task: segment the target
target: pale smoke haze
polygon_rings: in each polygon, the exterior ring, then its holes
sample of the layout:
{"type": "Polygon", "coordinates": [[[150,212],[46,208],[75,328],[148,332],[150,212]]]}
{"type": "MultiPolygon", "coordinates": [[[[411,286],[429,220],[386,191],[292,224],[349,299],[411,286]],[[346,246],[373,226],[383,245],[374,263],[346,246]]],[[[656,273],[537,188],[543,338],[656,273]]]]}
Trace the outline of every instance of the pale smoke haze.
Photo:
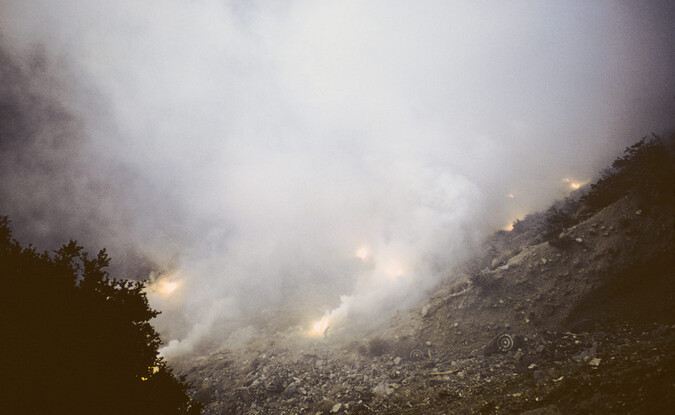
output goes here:
{"type": "Polygon", "coordinates": [[[286,309],[301,326],[325,317],[345,325],[382,316],[416,300],[474,247],[481,237],[569,192],[569,181],[588,181],[630,142],[673,127],[675,87],[672,77],[673,7],[666,2],[577,2],[247,1],[16,1],[0,0],[0,31],[4,60],[3,115],[3,144],[0,212],[13,218],[17,235],[39,245],[71,238],[111,250],[114,258],[160,271],[150,293],[153,304],[164,312],[156,324],[171,345],[164,353],[184,351],[211,334],[226,338],[225,328],[248,325],[267,310],[286,309]],[[29,90],[34,102],[19,102],[29,90]]]}

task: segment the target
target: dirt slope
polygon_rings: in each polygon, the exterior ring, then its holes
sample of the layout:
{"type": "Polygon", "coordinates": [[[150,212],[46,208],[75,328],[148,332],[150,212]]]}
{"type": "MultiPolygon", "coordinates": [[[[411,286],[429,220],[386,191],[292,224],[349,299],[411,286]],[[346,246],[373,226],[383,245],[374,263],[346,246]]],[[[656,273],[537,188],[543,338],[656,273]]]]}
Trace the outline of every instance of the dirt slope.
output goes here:
{"type": "Polygon", "coordinates": [[[350,344],[335,344],[329,341],[295,345],[285,344],[283,337],[251,340],[244,348],[218,351],[199,358],[173,362],[196,386],[196,396],[206,404],[206,414],[331,414],[401,413],[412,414],[489,413],[565,414],[584,413],[625,413],[646,414],[675,412],[675,265],[674,203],[672,197],[653,205],[634,195],[627,195],[566,230],[553,244],[543,241],[540,229],[520,229],[520,233],[500,232],[487,241],[485,250],[453,275],[416,309],[398,315],[387,328],[350,344]]]}

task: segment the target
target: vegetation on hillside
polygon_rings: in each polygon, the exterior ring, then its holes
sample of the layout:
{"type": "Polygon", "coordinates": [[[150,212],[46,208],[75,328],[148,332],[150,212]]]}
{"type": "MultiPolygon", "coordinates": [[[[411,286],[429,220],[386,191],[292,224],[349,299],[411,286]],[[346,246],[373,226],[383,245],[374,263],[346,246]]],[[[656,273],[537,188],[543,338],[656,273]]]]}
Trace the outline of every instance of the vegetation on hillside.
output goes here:
{"type": "Polygon", "coordinates": [[[569,230],[599,211],[626,196],[633,194],[644,212],[656,206],[672,206],[675,189],[675,133],[662,136],[645,137],[628,148],[613,163],[610,168],[604,169],[593,184],[575,191],[564,199],[554,202],[547,211],[529,214],[522,219],[514,221],[512,231],[499,231],[487,240],[485,253],[466,266],[466,272],[473,276],[471,282],[487,292],[500,283],[491,274],[497,267],[505,265],[507,260],[515,255],[527,246],[548,242],[553,247],[566,250],[576,243],[569,230]],[[506,252],[496,254],[500,246],[511,246],[506,252]]]}
{"type": "Polygon", "coordinates": [[[544,240],[559,248],[564,248],[570,242],[559,236],[565,229],[576,224],[581,220],[595,212],[615,202],[625,195],[634,194],[642,200],[651,203],[662,203],[670,197],[675,189],[675,136],[671,135],[667,138],[662,138],[655,135],[649,140],[646,136],[633,145],[625,149],[623,156],[618,157],[609,168],[603,170],[598,180],[592,184],[579,199],[567,199],[561,203],[562,208],[554,206],[547,211],[545,219],[546,225],[543,235],[544,240]]]}
{"type": "Polygon", "coordinates": [[[176,378],[166,363],[158,354],[159,336],[149,322],[158,312],[150,308],[141,282],[111,278],[105,270],[110,260],[104,250],[92,258],[73,240],[53,253],[39,252],[32,246],[22,247],[12,236],[7,217],[0,217],[0,325],[3,337],[0,359],[0,412],[4,414],[52,413],[85,414],[199,414],[202,406],[187,395],[188,385],[183,378],[176,378]]]}
{"type": "Polygon", "coordinates": [[[667,138],[662,138],[655,135],[651,139],[643,138],[635,144],[626,148],[623,156],[617,158],[610,168],[603,170],[599,179],[591,185],[588,193],[581,198],[594,212],[614,202],[627,193],[634,193],[643,198],[658,202],[664,200],[666,196],[672,193],[674,189],[675,136],[671,135],[667,138]]]}

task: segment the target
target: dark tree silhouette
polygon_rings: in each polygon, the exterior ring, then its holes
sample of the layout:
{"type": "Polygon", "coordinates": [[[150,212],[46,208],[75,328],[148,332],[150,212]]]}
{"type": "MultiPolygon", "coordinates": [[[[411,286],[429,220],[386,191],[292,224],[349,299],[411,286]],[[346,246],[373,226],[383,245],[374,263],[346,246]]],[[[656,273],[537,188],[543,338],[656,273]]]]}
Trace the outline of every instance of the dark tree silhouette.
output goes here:
{"type": "Polygon", "coordinates": [[[52,254],[37,251],[33,246],[23,247],[12,238],[7,217],[0,217],[0,378],[0,413],[7,414],[199,414],[202,406],[187,395],[189,385],[181,378],[176,378],[164,360],[158,356],[159,337],[149,321],[159,313],[149,307],[142,282],[112,279],[105,270],[110,261],[105,251],[92,258],[72,240],[52,254]]]}
{"type": "Polygon", "coordinates": [[[592,184],[589,191],[582,199],[593,211],[598,210],[614,202],[627,193],[633,193],[645,200],[651,200],[655,202],[662,202],[673,192],[675,173],[675,133],[671,133],[663,138],[654,135],[652,139],[643,138],[632,146],[625,149],[623,157],[617,158],[609,169],[604,169],[596,183],[592,184]]]}
{"type": "Polygon", "coordinates": [[[566,246],[565,241],[559,239],[559,234],[565,230],[568,227],[574,224],[574,219],[562,210],[554,207],[550,207],[546,214],[546,227],[543,233],[544,240],[555,246],[562,247],[566,246]]]}

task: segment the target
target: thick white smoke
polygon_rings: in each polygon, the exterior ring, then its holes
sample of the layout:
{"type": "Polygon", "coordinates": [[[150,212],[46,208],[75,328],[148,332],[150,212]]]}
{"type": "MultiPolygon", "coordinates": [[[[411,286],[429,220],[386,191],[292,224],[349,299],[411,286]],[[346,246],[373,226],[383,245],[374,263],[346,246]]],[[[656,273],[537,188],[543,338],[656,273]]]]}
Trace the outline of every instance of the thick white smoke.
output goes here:
{"type": "MultiPolygon", "coordinates": [[[[1,40],[12,59],[25,63],[27,55],[44,55],[54,79],[27,81],[43,95],[58,101],[72,114],[78,135],[76,176],[88,175],[90,181],[64,183],[86,196],[97,182],[105,199],[83,197],[71,210],[96,217],[96,232],[90,239],[124,257],[131,250],[157,266],[150,294],[154,305],[164,311],[157,324],[170,344],[165,353],[184,351],[223,328],[249,324],[258,316],[284,309],[300,325],[323,317],[342,320],[341,325],[406,305],[445,275],[449,266],[467,254],[481,236],[563,195],[562,179],[588,180],[629,142],[652,131],[672,127],[674,85],[671,76],[672,6],[651,3],[637,9],[619,2],[535,2],[289,1],[285,2],[206,0],[194,1],[0,1],[1,40]],[[61,89],[46,91],[44,85],[61,85],[61,89]]],[[[43,234],[64,230],[50,224],[50,207],[41,200],[65,197],[46,184],[30,198],[13,185],[3,186],[5,214],[24,211],[27,205],[39,212],[43,234]]],[[[59,169],[50,155],[50,177],[73,177],[72,158],[59,169]]],[[[17,167],[5,175],[9,184],[32,174],[17,167]]],[[[49,122],[40,118],[41,131],[49,135],[49,122]]],[[[81,239],[75,223],[69,237],[81,239]]]]}

